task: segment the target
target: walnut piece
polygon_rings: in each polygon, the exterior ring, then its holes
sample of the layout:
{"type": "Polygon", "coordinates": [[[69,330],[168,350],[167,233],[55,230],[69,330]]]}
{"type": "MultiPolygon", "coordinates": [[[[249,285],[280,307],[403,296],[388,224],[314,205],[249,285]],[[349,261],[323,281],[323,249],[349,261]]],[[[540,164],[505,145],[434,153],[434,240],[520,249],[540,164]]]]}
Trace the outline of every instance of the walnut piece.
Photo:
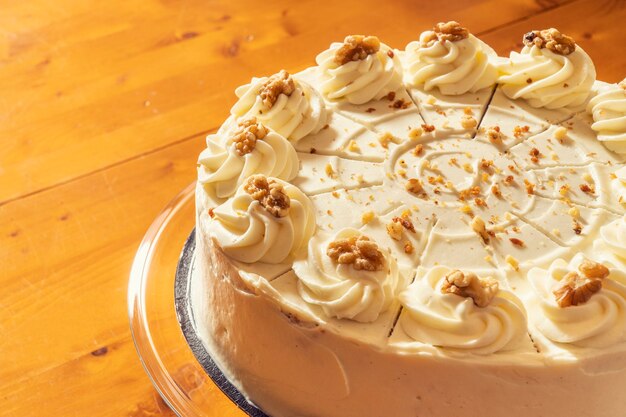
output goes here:
{"type": "Polygon", "coordinates": [[[331,242],[328,246],[326,254],[335,262],[339,264],[352,264],[355,270],[378,271],[383,269],[384,263],[384,258],[383,253],[379,250],[378,245],[367,236],[354,236],[349,238],[338,239],[331,242]]]}
{"type": "Polygon", "coordinates": [[[239,122],[237,130],[233,134],[231,139],[237,153],[242,156],[251,152],[255,149],[256,141],[264,138],[268,132],[267,128],[257,121],[256,118],[252,117],[239,122]]]}
{"type": "Polygon", "coordinates": [[[268,212],[278,218],[285,217],[289,214],[290,204],[290,198],[285,192],[282,184],[261,174],[256,174],[249,177],[244,185],[244,191],[251,195],[253,199],[257,200],[268,212]]]}
{"type": "Polygon", "coordinates": [[[287,71],[281,69],[281,71],[269,77],[263,84],[258,94],[262,100],[263,104],[271,109],[276,102],[280,94],[284,94],[289,97],[295,90],[295,83],[293,79],[287,71]]]}
{"type": "Polygon", "coordinates": [[[484,307],[488,306],[499,290],[499,282],[490,277],[483,278],[479,278],[475,273],[471,272],[465,273],[459,270],[454,270],[446,275],[440,291],[445,294],[448,293],[464,297],[470,297],[476,306],[480,307],[484,307]]]}
{"type": "Polygon", "coordinates": [[[525,34],[523,40],[524,45],[529,46],[535,45],[539,48],[546,48],[557,54],[564,55],[568,55],[575,51],[576,44],[572,38],[559,32],[556,28],[551,28],[539,31],[534,30],[525,34]]]}
{"type": "Polygon", "coordinates": [[[336,50],[334,58],[335,63],[340,66],[353,61],[363,60],[369,55],[376,53],[380,50],[380,40],[375,36],[351,35],[345,38],[342,46],[336,50]]]}
{"type": "Polygon", "coordinates": [[[414,178],[410,178],[405,185],[405,189],[410,192],[421,196],[425,195],[425,191],[422,184],[421,180],[414,178]]]}
{"type": "Polygon", "coordinates": [[[578,267],[581,274],[575,271],[571,271],[567,273],[553,290],[558,305],[563,308],[571,306],[575,306],[586,303],[595,293],[601,290],[603,279],[607,277],[610,272],[608,268],[602,264],[585,259],[578,267]]]}
{"type": "Polygon", "coordinates": [[[430,46],[433,42],[438,41],[442,42],[447,41],[453,42],[462,40],[468,38],[469,34],[468,30],[455,21],[451,21],[447,22],[441,22],[436,24],[431,31],[426,32],[420,39],[422,47],[430,46]]]}
{"type": "Polygon", "coordinates": [[[492,126],[487,129],[487,135],[489,139],[493,142],[499,141],[501,140],[503,135],[502,134],[499,126],[492,126]]]}

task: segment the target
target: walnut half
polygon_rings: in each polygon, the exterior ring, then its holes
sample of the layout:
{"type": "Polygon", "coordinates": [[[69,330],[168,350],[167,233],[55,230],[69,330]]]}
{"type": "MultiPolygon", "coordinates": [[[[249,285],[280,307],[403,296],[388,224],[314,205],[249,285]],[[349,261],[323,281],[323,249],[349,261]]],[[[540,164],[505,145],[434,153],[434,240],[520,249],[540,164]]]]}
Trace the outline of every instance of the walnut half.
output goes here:
{"type": "Polygon", "coordinates": [[[540,30],[534,30],[525,34],[523,40],[524,45],[529,46],[535,45],[539,48],[546,48],[557,54],[564,55],[568,55],[574,52],[576,44],[572,38],[559,32],[556,28],[549,28],[551,29],[540,30]]]}
{"type": "Polygon", "coordinates": [[[264,82],[259,91],[258,94],[265,106],[271,109],[276,102],[280,94],[284,94],[289,97],[295,90],[295,82],[289,73],[282,69],[281,71],[271,76],[264,82]]]}
{"type": "Polygon", "coordinates": [[[261,174],[256,174],[249,177],[244,185],[244,191],[251,195],[253,199],[257,200],[268,212],[278,218],[285,217],[289,214],[290,204],[290,198],[285,192],[282,184],[261,174]]]}
{"type": "Polygon", "coordinates": [[[484,307],[488,306],[499,290],[499,282],[490,277],[481,278],[472,272],[463,272],[459,270],[454,270],[446,275],[440,291],[445,294],[448,293],[464,297],[470,297],[476,306],[480,307],[484,307]]]}
{"type": "Polygon", "coordinates": [[[571,306],[575,306],[586,303],[594,294],[601,290],[603,279],[609,275],[609,271],[607,267],[601,264],[585,259],[578,267],[580,274],[574,270],[567,273],[553,290],[558,305],[563,308],[571,306]]]}
{"type": "Polygon", "coordinates": [[[234,132],[231,139],[237,153],[241,156],[245,155],[253,151],[256,146],[256,141],[264,138],[268,132],[267,128],[258,122],[256,118],[252,117],[247,119],[240,121],[238,125],[238,129],[234,132]]]}
{"type": "Polygon", "coordinates": [[[378,245],[367,236],[353,236],[353,237],[334,240],[328,246],[326,254],[335,262],[339,264],[352,264],[355,270],[378,271],[383,269],[384,263],[384,258],[383,253],[379,250],[378,245]]]}
{"type": "Polygon", "coordinates": [[[441,22],[436,24],[431,31],[426,32],[420,39],[421,45],[423,47],[430,46],[433,42],[438,41],[442,42],[447,41],[453,42],[465,39],[469,37],[469,32],[467,28],[463,27],[456,21],[451,21],[447,22],[441,22]]]}
{"type": "Polygon", "coordinates": [[[375,36],[351,35],[345,38],[342,46],[336,50],[334,58],[335,63],[340,66],[353,61],[363,60],[369,55],[376,53],[380,50],[380,40],[375,36]]]}

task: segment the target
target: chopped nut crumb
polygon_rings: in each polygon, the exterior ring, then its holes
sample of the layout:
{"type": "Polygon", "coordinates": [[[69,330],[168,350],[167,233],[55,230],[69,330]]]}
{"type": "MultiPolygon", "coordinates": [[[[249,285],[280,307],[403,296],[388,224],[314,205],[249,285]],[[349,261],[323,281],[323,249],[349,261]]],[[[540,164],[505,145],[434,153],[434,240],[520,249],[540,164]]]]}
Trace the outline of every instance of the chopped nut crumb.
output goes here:
{"type": "Polygon", "coordinates": [[[379,39],[375,36],[351,35],[345,38],[343,44],[335,51],[334,61],[338,66],[343,65],[349,62],[361,60],[365,59],[369,55],[374,54],[379,51],[381,45],[379,39]]]}
{"type": "Polygon", "coordinates": [[[494,142],[499,141],[502,139],[502,134],[499,126],[492,126],[487,129],[487,135],[490,141],[494,142]]]}
{"type": "Polygon", "coordinates": [[[425,193],[421,180],[414,178],[410,178],[405,185],[405,189],[410,192],[419,195],[424,195],[425,193]]]}
{"type": "Polygon", "coordinates": [[[388,148],[389,144],[389,143],[394,141],[394,138],[392,134],[388,132],[384,132],[383,134],[379,135],[378,140],[382,147],[386,149],[388,148]]]}
{"type": "Polygon", "coordinates": [[[325,166],[325,172],[327,176],[331,178],[335,178],[336,174],[331,164],[329,163],[328,162],[325,166]]]}
{"type": "Polygon", "coordinates": [[[517,125],[519,126],[515,126],[513,131],[514,135],[514,137],[518,139],[522,137],[525,134],[529,132],[530,127],[526,125],[525,126],[521,126],[517,125]]]}
{"type": "Polygon", "coordinates": [[[281,69],[281,71],[269,77],[263,84],[258,94],[265,106],[272,108],[281,93],[289,97],[295,90],[295,84],[293,79],[287,71],[281,69]]]}
{"type": "Polygon", "coordinates": [[[424,131],[428,133],[431,132],[435,130],[435,126],[433,125],[426,124],[422,124],[421,126],[423,130],[424,131]]]}
{"type": "Polygon", "coordinates": [[[335,240],[329,244],[326,253],[332,260],[339,264],[352,264],[355,270],[378,271],[383,269],[384,263],[384,258],[383,253],[379,250],[378,245],[367,236],[353,237],[335,240]]]}
{"type": "Polygon", "coordinates": [[[361,217],[362,224],[367,224],[374,220],[376,216],[374,212],[372,211],[366,211],[368,212],[364,212],[361,217]]]}
{"type": "Polygon", "coordinates": [[[264,139],[268,132],[267,128],[257,121],[256,118],[252,117],[241,121],[238,124],[238,129],[233,134],[231,140],[236,151],[241,157],[251,152],[255,149],[257,140],[264,139]]]}
{"type": "Polygon", "coordinates": [[[536,46],[539,48],[546,48],[557,54],[564,55],[568,55],[575,51],[576,45],[573,39],[567,35],[561,34],[556,28],[552,28],[539,31],[534,30],[525,34],[523,40],[524,45],[529,46],[536,46]]]}
{"type": "Polygon", "coordinates": [[[469,34],[468,30],[455,21],[450,21],[448,22],[440,22],[435,25],[432,30],[424,33],[420,38],[422,47],[429,46],[436,41],[442,42],[446,41],[453,42],[459,41],[468,38],[469,34]]]}
{"type": "Polygon", "coordinates": [[[487,160],[483,158],[480,162],[480,166],[483,170],[487,170],[492,167],[493,167],[494,163],[494,161],[492,160],[487,160]]]}
{"type": "Polygon", "coordinates": [[[470,107],[468,106],[464,108],[464,114],[467,115],[473,115],[473,109],[470,107]]]}
{"type": "Polygon", "coordinates": [[[256,200],[269,212],[276,217],[287,217],[290,207],[290,197],[285,193],[283,185],[276,181],[261,174],[256,174],[249,177],[244,185],[243,189],[256,200]]]}
{"type": "Polygon", "coordinates": [[[534,147],[529,151],[529,155],[531,156],[531,161],[534,163],[538,163],[540,157],[542,157],[542,155],[540,151],[536,148],[534,147]]]}
{"type": "Polygon", "coordinates": [[[517,271],[519,271],[519,261],[514,257],[510,255],[507,255],[505,258],[506,263],[514,270],[517,271]]]}
{"type": "Polygon", "coordinates": [[[559,189],[559,191],[560,195],[565,196],[569,193],[570,189],[570,186],[567,184],[563,184],[559,189]]]}
{"type": "Polygon", "coordinates": [[[499,283],[491,277],[483,278],[479,278],[474,272],[463,272],[459,270],[454,270],[445,276],[441,289],[442,293],[454,294],[463,297],[471,298],[476,306],[480,307],[484,307],[488,306],[499,290],[499,283]]]}
{"type": "Polygon", "coordinates": [[[416,231],[413,224],[406,214],[401,217],[393,217],[392,221],[400,224],[406,229],[413,233],[417,232],[416,231]]]}
{"type": "Polygon", "coordinates": [[[424,148],[422,144],[417,144],[419,145],[416,145],[412,152],[414,156],[420,156],[422,153],[424,148]]]}
{"type": "Polygon", "coordinates": [[[400,241],[402,237],[403,232],[403,228],[400,222],[396,221],[397,217],[387,224],[386,229],[389,236],[393,239],[397,241],[400,241]]]}
{"type": "Polygon", "coordinates": [[[581,184],[579,187],[582,192],[589,194],[594,194],[595,192],[595,188],[593,185],[585,184],[581,184]]]}
{"type": "Polygon", "coordinates": [[[470,224],[471,227],[473,231],[480,235],[484,243],[488,243],[490,239],[490,237],[488,232],[486,228],[486,225],[483,219],[479,216],[474,216],[470,224]]]}
{"type": "Polygon", "coordinates": [[[356,141],[353,139],[351,140],[350,140],[348,145],[348,149],[353,152],[360,152],[360,148],[356,141]]]}
{"type": "Polygon", "coordinates": [[[478,123],[476,119],[472,116],[464,115],[461,119],[461,126],[466,129],[470,129],[476,127],[478,123]]]}
{"type": "Polygon", "coordinates": [[[409,254],[413,253],[414,249],[414,247],[410,240],[409,242],[408,240],[406,240],[404,246],[404,252],[408,254],[409,254]]]}
{"type": "Polygon", "coordinates": [[[533,195],[534,194],[535,184],[532,183],[526,179],[524,179],[524,182],[527,194],[529,195],[533,195]]]}
{"type": "Polygon", "coordinates": [[[496,184],[494,184],[491,188],[491,193],[497,197],[501,197],[502,195],[501,191],[498,185],[496,184]]]}
{"type": "Polygon", "coordinates": [[[521,239],[515,238],[511,238],[509,239],[512,244],[518,247],[522,247],[521,248],[525,247],[525,243],[521,239]]]}
{"type": "Polygon", "coordinates": [[[562,142],[567,136],[568,131],[566,127],[561,126],[557,128],[554,133],[554,137],[560,142],[562,143],[562,142]]]}

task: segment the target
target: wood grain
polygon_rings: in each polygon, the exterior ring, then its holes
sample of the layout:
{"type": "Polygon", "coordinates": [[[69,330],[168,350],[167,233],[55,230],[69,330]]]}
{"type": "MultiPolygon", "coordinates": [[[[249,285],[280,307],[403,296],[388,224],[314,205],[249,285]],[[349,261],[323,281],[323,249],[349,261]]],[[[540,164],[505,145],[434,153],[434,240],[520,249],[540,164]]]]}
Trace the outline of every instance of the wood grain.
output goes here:
{"type": "MultiPolygon", "coordinates": [[[[414,2],[349,1],[335,2],[138,0],[102,2],[32,0],[28,2],[0,2],[0,284],[0,416],[173,416],[151,387],[131,345],[126,308],[126,287],[131,261],[145,230],[164,205],[195,177],[195,163],[206,133],[220,126],[234,100],[233,89],[255,75],[269,74],[283,67],[293,72],[312,64],[315,54],[348,33],[375,33],[392,46],[401,47],[438,20],[459,19],[501,54],[519,48],[520,35],[529,29],[555,26],[575,37],[596,63],[599,79],[616,82],[625,76],[626,56],[615,42],[625,37],[626,9],[619,0],[536,1],[414,2]]],[[[241,415],[224,399],[216,417],[241,415]]]]}

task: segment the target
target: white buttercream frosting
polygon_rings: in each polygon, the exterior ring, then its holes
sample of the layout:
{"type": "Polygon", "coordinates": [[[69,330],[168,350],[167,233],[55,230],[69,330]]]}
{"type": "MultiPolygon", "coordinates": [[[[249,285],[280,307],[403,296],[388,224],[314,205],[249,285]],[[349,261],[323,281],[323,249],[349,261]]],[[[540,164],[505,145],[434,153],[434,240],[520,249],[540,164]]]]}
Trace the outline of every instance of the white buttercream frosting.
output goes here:
{"type": "Polygon", "coordinates": [[[617,267],[626,271],[626,214],[620,218],[600,228],[600,235],[594,243],[594,255],[603,260],[607,261],[617,267]]]}
{"type": "Polygon", "coordinates": [[[527,335],[526,314],[521,301],[511,292],[501,288],[486,307],[478,307],[471,298],[442,292],[441,287],[446,277],[453,269],[443,266],[436,266],[428,269],[419,266],[415,280],[399,297],[408,319],[402,320],[402,328],[410,337],[419,342],[441,347],[478,354],[489,354],[503,350],[508,350],[520,347],[527,335]]]}
{"type": "Polygon", "coordinates": [[[200,153],[198,161],[198,180],[203,186],[207,196],[213,205],[220,204],[233,195],[246,178],[253,174],[261,174],[289,181],[297,175],[299,168],[299,161],[293,145],[282,136],[270,130],[262,139],[258,139],[252,151],[243,155],[237,151],[236,146],[233,140],[234,133],[225,128],[217,134],[209,135],[206,140],[207,148],[200,153]]]}
{"type": "Polygon", "coordinates": [[[315,215],[313,205],[309,198],[296,187],[276,178],[267,179],[282,185],[284,192],[289,198],[289,206],[284,216],[279,217],[272,213],[246,190],[247,182],[240,186],[234,196],[212,211],[213,215],[211,233],[222,249],[229,257],[245,263],[262,262],[274,264],[283,262],[303,248],[315,231],[315,215]]]}
{"type": "Polygon", "coordinates": [[[390,255],[387,249],[379,248],[383,260],[381,268],[376,270],[356,269],[354,264],[339,263],[332,259],[327,252],[330,243],[339,239],[349,239],[353,237],[361,237],[362,233],[356,229],[346,228],[331,236],[315,235],[308,244],[308,258],[294,261],[293,269],[299,279],[298,289],[301,296],[308,303],[320,306],[328,316],[343,319],[350,319],[360,322],[371,322],[376,320],[381,313],[387,310],[399,292],[405,285],[404,279],[399,271],[395,258],[390,255]]]}
{"type": "Polygon", "coordinates": [[[564,277],[571,271],[577,271],[584,258],[582,254],[578,254],[568,263],[561,259],[555,260],[548,270],[537,268],[531,269],[528,274],[528,279],[533,289],[530,310],[534,312],[532,316],[534,326],[546,337],[555,342],[570,344],[582,347],[589,347],[600,348],[609,346],[624,340],[626,329],[626,271],[618,269],[611,268],[608,276],[602,280],[602,288],[583,303],[564,307],[559,306],[554,291],[564,277]]]}
{"type": "Polygon", "coordinates": [[[329,48],[318,55],[315,60],[319,66],[321,79],[320,90],[329,100],[346,100],[353,104],[362,104],[377,99],[381,99],[389,93],[394,92],[402,87],[402,70],[400,61],[396,53],[387,45],[380,43],[380,49],[374,53],[369,54],[362,59],[354,60],[341,65],[335,60],[337,52],[345,43],[333,43],[329,48]]]}
{"type": "Polygon", "coordinates": [[[476,37],[470,34],[467,38],[455,41],[439,40],[425,44],[423,37],[429,36],[429,32],[423,32],[419,41],[413,41],[406,46],[406,51],[403,57],[404,77],[406,85],[415,86],[423,85],[424,90],[428,91],[437,87],[444,95],[458,95],[470,92],[474,92],[495,85],[498,74],[493,61],[497,56],[494,50],[476,37]]]}
{"type": "Polygon", "coordinates": [[[580,46],[576,46],[574,51],[567,55],[558,54],[547,48],[541,48],[536,45],[525,45],[520,53],[511,52],[509,59],[497,66],[501,74],[497,82],[502,85],[503,92],[512,99],[526,99],[531,106],[552,109],[569,106],[574,107],[582,105],[588,98],[593,84],[596,78],[596,72],[592,60],[580,46]]]}
{"type": "Polygon", "coordinates": [[[327,123],[327,111],[323,100],[319,93],[305,82],[292,77],[284,70],[270,77],[255,78],[248,84],[239,87],[234,91],[239,99],[231,109],[231,114],[236,118],[245,117],[255,117],[264,124],[291,141],[297,141],[310,134],[314,134],[320,131],[327,123]],[[293,90],[289,94],[281,93],[277,95],[275,102],[264,100],[260,94],[266,85],[274,80],[280,80],[281,76],[293,83],[293,90]]]}
{"type": "Polygon", "coordinates": [[[598,140],[602,141],[609,149],[621,153],[626,154],[626,79],[619,85],[613,85],[606,90],[601,92],[590,100],[587,109],[592,115],[594,122],[591,127],[598,132],[598,140]]]}

